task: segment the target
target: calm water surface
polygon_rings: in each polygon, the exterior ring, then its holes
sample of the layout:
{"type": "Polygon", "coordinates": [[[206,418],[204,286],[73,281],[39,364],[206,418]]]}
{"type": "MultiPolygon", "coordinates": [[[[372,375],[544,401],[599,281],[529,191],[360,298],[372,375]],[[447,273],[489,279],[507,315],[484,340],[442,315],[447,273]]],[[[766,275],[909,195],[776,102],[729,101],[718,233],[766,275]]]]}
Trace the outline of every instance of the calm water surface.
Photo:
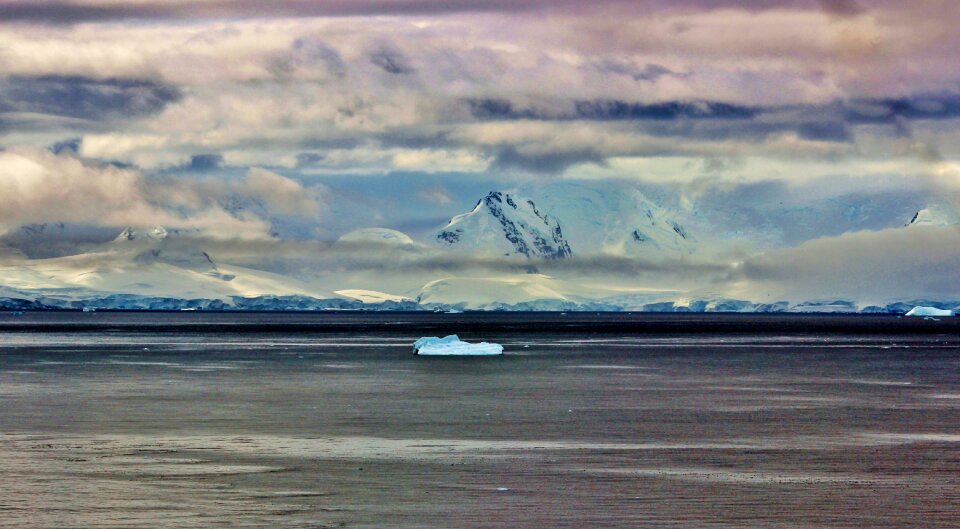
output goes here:
{"type": "Polygon", "coordinates": [[[954,321],[905,321],[889,317],[824,317],[577,315],[356,315],[107,314],[0,315],[0,517],[1,527],[597,527],[812,528],[851,527],[955,528],[960,526],[960,329],[954,321]],[[508,353],[502,358],[421,358],[408,354],[414,337],[457,328],[465,338],[500,341],[508,353]]]}

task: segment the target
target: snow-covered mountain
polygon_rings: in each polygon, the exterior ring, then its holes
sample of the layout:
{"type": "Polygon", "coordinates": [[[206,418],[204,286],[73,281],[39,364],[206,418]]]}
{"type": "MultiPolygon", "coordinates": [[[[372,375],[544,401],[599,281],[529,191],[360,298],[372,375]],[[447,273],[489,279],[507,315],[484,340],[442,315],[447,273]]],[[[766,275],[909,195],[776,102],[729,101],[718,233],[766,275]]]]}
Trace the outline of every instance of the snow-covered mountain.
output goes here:
{"type": "Polygon", "coordinates": [[[562,228],[556,219],[542,210],[531,200],[493,190],[476,204],[472,211],[452,218],[434,237],[436,242],[446,247],[461,250],[496,252],[505,255],[519,255],[549,259],[564,259],[572,256],[571,248],[564,236],[562,228]]]}
{"type": "Polygon", "coordinates": [[[229,301],[236,297],[271,295],[287,296],[302,295],[320,298],[335,298],[339,297],[287,276],[238,266],[217,263],[211,255],[202,248],[202,239],[196,238],[194,233],[166,229],[158,226],[147,228],[131,227],[123,230],[114,240],[92,251],[70,256],[42,259],[25,259],[17,255],[0,260],[0,277],[4,286],[22,292],[31,292],[40,297],[87,298],[114,294],[185,299],[212,299],[229,301]]]}
{"type": "Polygon", "coordinates": [[[698,247],[698,242],[677,216],[648,198],[638,189],[628,183],[595,185],[570,182],[545,186],[536,197],[544,209],[558,218],[574,252],[578,254],[607,254],[636,257],[676,257],[694,253],[698,247]]]}
{"type": "Polygon", "coordinates": [[[204,251],[198,244],[200,232],[195,230],[166,229],[160,225],[146,228],[127,227],[110,243],[104,247],[103,251],[118,256],[120,261],[127,259],[140,264],[162,263],[204,274],[227,281],[231,280],[230,274],[223,274],[208,252],[204,251]]]}
{"type": "MultiPolygon", "coordinates": [[[[712,236],[697,241],[686,229],[683,215],[662,206],[628,183],[594,185],[560,181],[521,193],[489,192],[470,212],[456,216],[426,244],[390,228],[365,228],[348,232],[331,244],[319,240],[309,244],[267,238],[249,241],[222,240],[198,230],[134,226],[98,235],[100,240],[71,255],[39,258],[17,250],[0,252],[0,308],[103,308],[289,310],[369,309],[378,310],[625,310],[679,312],[879,312],[902,313],[918,304],[956,311],[960,303],[946,293],[944,299],[905,300],[904,295],[926,296],[930,293],[864,298],[817,298],[845,294],[807,290],[783,293],[741,282],[731,288],[725,283],[707,286],[696,281],[675,281],[673,269],[708,275],[738,269],[719,267],[705,249],[712,236]],[[507,256],[503,259],[473,259],[472,253],[451,257],[451,251],[507,256]]],[[[908,239],[940,236],[954,232],[941,227],[958,224],[950,209],[932,207],[918,212],[907,227],[892,228],[908,239]]],[[[18,241],[55,239],[71,227],[34,225],[16,230],[18,241]]]]}
{"type": "Polygon", "coordinates": [[[676,257],[695,253],[698,244],[682,223],[635,188],[625,184],[616,186],[593,186],[571,183],[544,186],[533,199],[495,191],[480,200],[472,211],[455,217],[433,236],[435,241],[443,246],[456,249],[551,259],[569,258],[575,255],[602,254],[636,257],[676,257]]]}

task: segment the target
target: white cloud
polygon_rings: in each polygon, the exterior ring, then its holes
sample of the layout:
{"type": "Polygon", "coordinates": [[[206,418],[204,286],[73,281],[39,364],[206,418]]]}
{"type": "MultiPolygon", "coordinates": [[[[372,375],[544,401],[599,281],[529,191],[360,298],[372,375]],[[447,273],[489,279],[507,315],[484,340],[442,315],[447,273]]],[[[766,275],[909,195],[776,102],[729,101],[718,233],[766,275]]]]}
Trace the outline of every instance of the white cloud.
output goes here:
{"type": "MultiPolygon", "coordinates": [[[[84,156],[129,162],[147,169],[182,164],[195,154],[215,152],[225,155],[229,164],[295,167],[301,150],[324,150],[328,170],[346,172],[403,170],[483,172],[489,164],[489,146],[508,146],[521,155],[540,157],[588,151],[599,158],[736,156],[745,153],[782,162],[784,158],[831,161],[839,157],[870,157],[863,147],[874,132],[864,130],[852,143],[812,141],[781,131],[769,137],[695,135],[696,125],[679,119],[674,134],[650,133],[659,123],[553,123],[513,121],[479,124],[461,102],[463,98],[507,99],[545,113],[569,111],[573,100],[609,99],[642,102],[716,100],[746,105],[819,103],[861,96],[887,97],[955,89],[960,79],[952,66],[955,35],[929,19],[930,6],[907,9],[890,4],[842,18],[816,9],[700,9],[659,7],[658,16],[640,16],[613,3],[592,14],[564,7],[541,15],[467,14],[439,17],[264,18],[221,20],[87,23],[66,26],[4,25],[0,34],[0,68],[6,75],[144,79],[182,89],[183,94],[157,114],[134,117],[98,128],[83,124],[64,125],[64,134],[82,132],[84,156]],[[372,59],[385,50],[403,61],[405,71],[394,75],[372,59]],[[646,70],[651,65],[671,73],[640,79],[629,72],[646,70]]],[[[793,178],[802,168],[783,163],[780,172],[793,178]]]]}
{"type": "Polygon", "coordinates": [[[956,272],[960,264],[960,227],[909,226],[905,228],[851,233],[810,241],[798,247],[776,251],[747,260],[741,267],[743,278],[732,286],[731,294],[745,299],[774,301],[784,299],[794,301],[817,299],[847,299],[876,304],[927,297],[939,299],[960,299],[960,277],[956,272]]]}
{"type": "Polygon", "coordinates": [[[393,152],[391,161],[393,168],[400,170],[412,170],[430,173],[437,172],[479,172],[487,168],[490,163],[480,156],[465,149],[460,149],[453,151],[426,149],[411,150],[407,149],[401,149],[393,152]]]}
{"type": "Polygon", "coordinates": [[[239,192],[245,195],[255,197],[266,205],[270,211],[283,214],[305,216],[317,216],[321,210],[318,188],[305,189],[300,183],[283,176],[261,168],[251,168],[248,173],[246,178],[238,188],[239,192]]]}
{"type": "Polygon", "coordinates": [[[196,228],[212,238],[265,238],[269,236],[270,220],[262,215],[237,215],[225,209],[223,203],[236,196],[257,200],[265,207],[266,213],[318,218],[322,211],[321,189],[316,187],[306,188],[293,180],[262,169],[253,169],[240,181],[211,178],[201,180],[177,178],[150,179],[139,171],[86,161],[67,154],[56,155],[35,147],[17,147],[0,152],[0,231],[6,231],[27,223],[57,221],[116,227],[161,225],[172,228],[196,228]]]}

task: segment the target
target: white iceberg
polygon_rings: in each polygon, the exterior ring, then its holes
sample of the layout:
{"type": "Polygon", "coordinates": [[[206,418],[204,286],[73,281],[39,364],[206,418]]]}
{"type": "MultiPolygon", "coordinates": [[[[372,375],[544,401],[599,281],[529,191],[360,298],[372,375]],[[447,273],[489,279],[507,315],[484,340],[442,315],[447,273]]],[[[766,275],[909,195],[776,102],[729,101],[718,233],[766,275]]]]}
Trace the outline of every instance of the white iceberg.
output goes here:
{"type": "Polygon", "coordinates": [[[955,315],[954,311],[945,309],[939,309],[934,307],[924,306],[916,306],[906,313],[906,316],[936,317],[954,316],[955,315]]]}
{"type": "Polygon", "coordinates": [[[461,341],[457,335],[450,335],[442,338],[436,337],[423,337],[414,342],[413,353],[417,355],[436,356],[490,356],[503,354],[503,347],[499,344],[483,342],[479,343],[470,343],[461,341]]]}

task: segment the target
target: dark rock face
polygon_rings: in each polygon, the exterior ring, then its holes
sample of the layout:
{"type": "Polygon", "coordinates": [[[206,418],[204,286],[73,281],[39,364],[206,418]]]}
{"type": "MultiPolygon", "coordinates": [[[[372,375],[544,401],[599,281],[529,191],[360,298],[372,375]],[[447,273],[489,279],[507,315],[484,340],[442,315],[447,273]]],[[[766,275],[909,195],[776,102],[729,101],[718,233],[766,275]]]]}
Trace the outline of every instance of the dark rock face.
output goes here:
{"type": "Polygon", "coordinates": [[[671,226],[673,229],[681,238],[685,239],[689,238],[686,232],[682,226],[675,222],[670,222],[671,226]]]}
{"type": "Polygon", "coordinates": [[[437,239],[448,244],[454,244],[459,242],[462,235],[462,230],[454,230],[452,231],[443,231],[437,235],[437,239]]]}

